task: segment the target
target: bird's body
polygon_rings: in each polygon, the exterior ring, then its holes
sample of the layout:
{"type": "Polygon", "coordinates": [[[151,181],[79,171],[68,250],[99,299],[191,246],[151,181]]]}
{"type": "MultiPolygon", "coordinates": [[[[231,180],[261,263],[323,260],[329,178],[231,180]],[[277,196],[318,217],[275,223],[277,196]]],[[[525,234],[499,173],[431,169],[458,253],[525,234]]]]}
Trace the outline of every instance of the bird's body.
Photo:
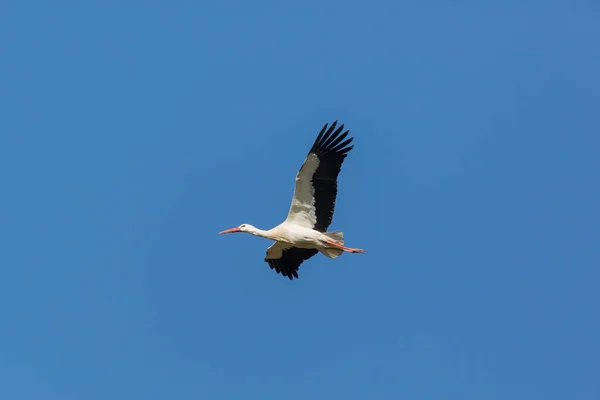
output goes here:
{"type": "Polygon", "coordinates": [[[315,248],[324,247],[326,238],[324,234],[313,229],[287,222],[285,222],[274,228],[276,240],[282,242],[293,245],[300,248],[315,248]]]}
{"type": "Polygon", "coordinates": [[[343,124],[335,131],[337,120],[327,130],[327,123],[320,132],[296,177],[296,183],[291,206],[286,220],[279,225],[267,231],[262,230],[248,224],[243,224],[236,228],[226,230],[219,233],[244,232],[273,240],[274,244],[268,248],[265,260],[271,268],[290,279],[298,278],[297,270],[302,263],[319,252],[330,258],[336,258],[344,252],[364,253],[364,250],[345,247],[343,232],[327,232],[333,216],[337,194],[337,179],[344,159],[353,146],[349,146],[353,138],[344,140],[349,131],[342,133],[343,124]]]}

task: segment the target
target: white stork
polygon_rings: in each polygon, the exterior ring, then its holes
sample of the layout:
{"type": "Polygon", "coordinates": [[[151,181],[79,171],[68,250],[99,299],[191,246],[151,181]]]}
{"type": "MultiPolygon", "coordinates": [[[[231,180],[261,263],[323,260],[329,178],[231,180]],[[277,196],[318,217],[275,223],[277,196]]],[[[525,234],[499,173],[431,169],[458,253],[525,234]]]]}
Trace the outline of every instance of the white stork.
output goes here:
{"type": "Polygon", "coordinates": [[[354,138],[345,139],[349,131],[342,133],[344,125],[336,129],[337,120],[327,130],[327,123],[317,137],[296,177],[295,188],[291,206],[286,220],[278,226],[266,231],[257,228],[249,224],[243,224],[236,228],[224,230],[219,234],[242,232],[270,239],[276,242],[267,249],[265,260],[271,268],[290,279],[298,278],[298,270],[301,264],[319,252],[330,258],[336,258],[344,252],[357,253],[366,253],[362,250],[344,246],[344,237],[342,232],[326,232],[332,221],[337,193],[337,180],[343,161],[353,146],[349,146],[354,138]]]}

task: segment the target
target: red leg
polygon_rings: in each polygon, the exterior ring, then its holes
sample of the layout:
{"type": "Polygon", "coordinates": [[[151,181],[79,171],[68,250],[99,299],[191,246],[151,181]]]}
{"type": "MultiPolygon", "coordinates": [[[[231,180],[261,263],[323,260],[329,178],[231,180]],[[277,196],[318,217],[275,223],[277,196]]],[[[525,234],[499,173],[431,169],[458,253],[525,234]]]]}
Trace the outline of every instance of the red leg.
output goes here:
{"type": "Polygon", "coordinates": [[[339,244],[332,241],[327,241],[327,243],[335,247],[337,247],[345,251],[345,252],[356,253],[366,253],[365,250],[354,248],[350,248],[339,244]]]}

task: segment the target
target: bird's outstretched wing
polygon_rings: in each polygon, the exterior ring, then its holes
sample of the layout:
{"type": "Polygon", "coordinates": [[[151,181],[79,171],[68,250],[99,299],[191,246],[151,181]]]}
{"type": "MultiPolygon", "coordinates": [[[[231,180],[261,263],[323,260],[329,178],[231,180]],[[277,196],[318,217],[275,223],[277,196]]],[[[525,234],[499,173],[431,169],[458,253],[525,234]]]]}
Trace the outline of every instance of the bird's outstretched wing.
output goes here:
{"type": "Polygon", "coordinates": [[[347,153],[354,147],[350,145],[354,138],[345,139],[350,131],[343,132],[344,124],[336,129],[337,120],[328,128],[328,123],[324,126],[317,137],[296,177],[296,181],[293,199],[286,221],[295,224],[322,232],[325,232],[331,223],[334,212],[337,193],[337,179],[347,153]]]}
{"type": "Polygon", "coordinates": [[[294,277],[298,279],[298,270],[301,264],[318,253],[318,249],[308,249],[298,248],[283,242],[276,242],[268,248],[266,254],[264,261],[267,262],[271,269],[274,269],[277,273],[287,277],[292,281],[294,277]]]}

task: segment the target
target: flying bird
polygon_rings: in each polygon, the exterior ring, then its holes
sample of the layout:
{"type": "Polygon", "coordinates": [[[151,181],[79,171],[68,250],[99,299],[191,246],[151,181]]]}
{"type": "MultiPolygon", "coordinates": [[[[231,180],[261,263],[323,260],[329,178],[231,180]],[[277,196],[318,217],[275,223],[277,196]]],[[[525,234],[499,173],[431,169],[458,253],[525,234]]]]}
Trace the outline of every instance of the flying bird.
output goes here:
{"type": "Polygon", "coordinates": [[[329,127],[326,123],[319,133],[296,177],[294,194],[287,218],[283,223],[269,230],[262,230],[248,224],[218,232],[221,234],[239,232],[243,232],[276,241],[267,250],[264,261],[279,274],[287,277],[291,280],[298,277],[298,270],[301,264],[320,252],[330,258],[339,257],[343,252],[356,253],[366,253],[361,249],[345,247],[343,231],[327,232],[333,217],[338,188],[337,179],[346,156],[353,147],[352,142],[354,138],[345,139],[350,131],[342,132],[344,128],[343,124],[336,129],[337,120],[329,127]]]}

